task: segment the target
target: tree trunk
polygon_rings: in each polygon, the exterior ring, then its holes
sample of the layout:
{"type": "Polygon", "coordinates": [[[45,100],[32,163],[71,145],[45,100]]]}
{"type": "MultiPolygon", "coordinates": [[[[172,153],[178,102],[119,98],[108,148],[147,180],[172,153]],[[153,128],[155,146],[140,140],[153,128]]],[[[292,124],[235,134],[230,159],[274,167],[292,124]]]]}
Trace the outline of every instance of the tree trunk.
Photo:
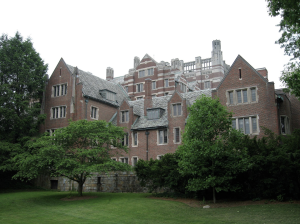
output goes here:
{"type": "Polygon", "coordinates": [[[79,196],[82,196],[83,184],[83,182],[78,182],[78,192],[79,196]]]}
{"type": "Polygon", "coordinates": [[[215,191],[215,187],[213,187],[213,202],[216,203],[215,191]]]}

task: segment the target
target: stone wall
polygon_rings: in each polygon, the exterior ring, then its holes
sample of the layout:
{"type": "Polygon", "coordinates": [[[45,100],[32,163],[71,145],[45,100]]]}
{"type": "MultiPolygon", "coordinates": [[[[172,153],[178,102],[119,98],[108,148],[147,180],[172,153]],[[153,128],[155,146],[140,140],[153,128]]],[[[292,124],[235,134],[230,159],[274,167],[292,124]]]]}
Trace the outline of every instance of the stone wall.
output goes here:
{"type": "MultiPolygon", "coordinates": [[[[91,177],[86,180],[83,186],[83,192],[147,192],[147,188],[141,187],[138,180],[137,175],[133,172],[122,172],[117,172],[101,173],[96,173],[91,177]]],[[[35,185],[46,189],[56,189],[60,191],[77,191],[78,187],[77,182],[71,180],[65,177],[51,177],[44,175],[40,175],[34,182],[35,185]]]]}

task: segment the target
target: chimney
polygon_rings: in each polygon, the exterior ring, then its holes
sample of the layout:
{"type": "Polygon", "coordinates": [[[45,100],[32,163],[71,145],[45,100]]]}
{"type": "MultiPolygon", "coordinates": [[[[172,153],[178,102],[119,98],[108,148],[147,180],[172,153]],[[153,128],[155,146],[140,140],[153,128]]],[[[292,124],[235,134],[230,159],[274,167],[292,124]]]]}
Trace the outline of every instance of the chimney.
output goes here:
{"type": "Polygon", "coordinates": [[[134,56],[134,69],[136,69],[136,68],[140,63],[140,58],[136,56],[135,58],[134,56]]]}
{"type": "Polygon", "coordinates": [[[146,117],[147,113],[147,108],[152,108],[152,103],[151,88],[152,80],[148,78],[145,81],[145,91],[144,106],[144,114],[146,117]]]}
{"type": "Polygon", "coordinates": [[[114,72],[113,68],[109,67],[107,67],[106,72],[106,80],[109,81],[114,79],[114,72]]]}

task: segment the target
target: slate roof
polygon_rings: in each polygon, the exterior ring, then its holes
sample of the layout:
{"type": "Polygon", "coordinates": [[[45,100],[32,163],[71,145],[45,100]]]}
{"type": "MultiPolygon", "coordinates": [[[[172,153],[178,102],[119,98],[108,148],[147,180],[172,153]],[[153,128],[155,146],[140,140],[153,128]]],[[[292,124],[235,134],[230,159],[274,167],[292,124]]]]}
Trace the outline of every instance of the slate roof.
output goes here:
{"type": "Polygon", "coordinates": [[[117,84],[123,84],[124,82],[124,76],[119,76],[121,77],[115,77],[115,78],[110,81],[117,84]]]}
{"type": "MultiPolygon", "coordinates": [[[[151,129],[156,129],[162,127],[168,127],[168,105],[169,101],[172,96],[173,95],[170,95],[166,96],[156,97],[152,98],[152,108],[160,108],[164,109],[164,111],[160,119],[150,120],[149,121],[144,113],[144,100],[130,101],[129,102],[130,106],[134,106],[133,107],[134,114],[138,115],[139,117],[136,121],[132,126],[133,131],[134,130],[151,129]]],[[[202,95],[211,96],[211,90],[203,90],[201,91],[189,92],[181,94],[179,93],[181,96],[187,100],[187,105],[189,106],[193,104],[196,100],[196,99],[202,95]]]]}
{"type": "MultiPolygon", "coordinates": [[[[83,87],[82,91],[84,95],[85,96],[89,97],[92,99],[96,100],[115,106],[120,106],[122,102],[125,98],[129,98],[127,93],[125,91],[121,85],[108,81],[105,80],[93,75],[93,74],[78,69],[78,75],[80,83],[82,83],[83,87]],[[115,93],[116,93],[116,101],[112,101],[104,98],[99,94],[99,90],[103,90],[106,89],[115,93]]],[[[72,65],[67,65],[71,73],[73,74],[75,69],[72,65]]]]}

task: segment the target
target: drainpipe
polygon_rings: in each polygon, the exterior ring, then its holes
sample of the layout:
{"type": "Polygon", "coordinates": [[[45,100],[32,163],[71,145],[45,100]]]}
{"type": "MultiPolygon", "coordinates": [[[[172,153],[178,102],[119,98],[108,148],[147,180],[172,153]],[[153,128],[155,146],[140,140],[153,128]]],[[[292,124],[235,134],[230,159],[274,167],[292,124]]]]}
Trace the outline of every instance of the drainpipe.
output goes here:
{"type": "Polygon", "coordinates": [[[87,112],[88,100],[89,102],[88,97],[85,101],[86,105],[85,112],[85,118],[87,121],[87,112]]]}
{"type": "Polygon", "coordinates": [[[146,137],[146,159],[148,162],[148,139],[149,133],[147,129],[145,133],[146,137]]]}

